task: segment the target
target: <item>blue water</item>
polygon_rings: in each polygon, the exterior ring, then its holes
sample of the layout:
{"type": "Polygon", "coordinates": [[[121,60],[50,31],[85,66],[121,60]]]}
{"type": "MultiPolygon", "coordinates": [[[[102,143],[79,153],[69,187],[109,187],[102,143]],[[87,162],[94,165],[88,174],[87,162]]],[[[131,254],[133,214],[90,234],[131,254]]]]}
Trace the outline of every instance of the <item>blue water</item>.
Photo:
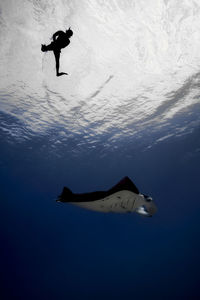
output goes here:
{"type": "Polygon", "coordinates": [[[89,155],[80,153],[77,157],[66,155],[69,144],[63,144],[59,154],[52,150],[49,140],[50,136],[45,136],[41,139],[34,138],[22,143],[13,143],[5,133],[1,132],[1,216],[0,220],[1,236],[1,299],[142,299],[198,299],[198,282],[200,241],[199,240],[199,175],[198,166],[200,161],[199,144],[199,129],[195,129],[191,134],[163,142],[144,152],[134,153],[133,145],[133,156],[127,156],[114,149],[104,157],[98,157],[97,149],[89,155]],[[153,197],[158,208],[157,214],[150,219],[135,214],[121,215],[96,213],[66,204],[55,203],[55,199],[65,184],[77,193],[105,189],[113,185],[124,175],[128,175],[136,184],[142,192],[149,194],[153,197]]]}

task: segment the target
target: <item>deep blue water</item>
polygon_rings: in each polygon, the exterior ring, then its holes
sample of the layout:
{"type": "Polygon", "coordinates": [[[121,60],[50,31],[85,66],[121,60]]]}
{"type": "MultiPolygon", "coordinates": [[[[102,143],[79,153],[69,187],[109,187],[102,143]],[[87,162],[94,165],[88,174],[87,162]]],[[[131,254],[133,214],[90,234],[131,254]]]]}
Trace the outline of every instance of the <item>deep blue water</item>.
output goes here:
{"type": "MultiPolygon", "coordinates": [[[[0,287],[1,299],[133,299],[199,299],[199,273],[200,261],[199,257],[200,245],[199,237],[200,229],[199,174],[200,152],[199,128],[195,128],[190,134],[172,138],[157,144],[145,151],[137,151],[137,146],[124,144],[121,140],[124,151],[117,149],[109,149],[106,155],[100,157],[98,147],[91,151],[86,145],[84,150],[76,155],[69,154],[68,150],[72,145],[65,143],[56,149],[51,147],[50,139],[53,133],[19,142],[12,140],[5,132],[1,132],[0,162],[1,170],[0,234],[1,242],[0,252],[1,262],[1,274],[0,287]],[[102,214],[86,210],[66,204],[61,204],[54,202],[65,184],[75,192],[84,192],[107,189],[116,183],[125,175],[129,176],[142,192],[152,196],[158,208],[158,212],[151,219],[134,214],[102,214]],[[124,150],[129,146],[129,154],[124,150]]],[[[1,115],[4,120],[9,116],[1,115]]]]}

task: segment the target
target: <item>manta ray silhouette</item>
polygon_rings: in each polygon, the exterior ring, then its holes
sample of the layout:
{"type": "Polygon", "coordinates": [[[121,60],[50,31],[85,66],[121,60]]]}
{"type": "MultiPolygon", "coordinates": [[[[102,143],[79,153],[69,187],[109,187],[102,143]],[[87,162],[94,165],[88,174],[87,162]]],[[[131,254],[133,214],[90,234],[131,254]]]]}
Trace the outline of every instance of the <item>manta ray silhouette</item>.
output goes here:
{"type": "Polygon", "coordinates": [[[112,212],[119,213],[136,212],[145,216],[152,216],[157,210],[156,206],[151,197],[141,194],[138,189],[132,181],[126,176],[112,188],[106,191],[97,191],[89,193],[78,194],[74,193],[68,188],[64,187],[62,192],[56,201],[59,202],[65,202],[80,206],[81,207],[96,211],[103,212],[112,212]]]}

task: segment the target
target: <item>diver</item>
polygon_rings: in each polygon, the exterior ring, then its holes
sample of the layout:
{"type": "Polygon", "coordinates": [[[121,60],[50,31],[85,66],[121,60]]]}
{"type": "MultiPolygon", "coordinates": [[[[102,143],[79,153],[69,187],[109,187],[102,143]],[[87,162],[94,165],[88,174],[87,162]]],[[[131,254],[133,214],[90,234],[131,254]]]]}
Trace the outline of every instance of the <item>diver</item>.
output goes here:
{"type": "Polygon", "coordinates": [[[69,28],[66,32],[60,31],[55,32],[53,35],[53,41],[51,44],[47,45],[41,45],[41,50],[42,52],[53,51],[54,53],[56,64],[56,75],[59,76],[64,75],[68,75],[68,73],[62,72],[59,73],[59,69],[60,63],[59,64],[61,49],[67,47],[70,43],[70,39],[73,34],[73,32],[70,27],[69,28]]]}

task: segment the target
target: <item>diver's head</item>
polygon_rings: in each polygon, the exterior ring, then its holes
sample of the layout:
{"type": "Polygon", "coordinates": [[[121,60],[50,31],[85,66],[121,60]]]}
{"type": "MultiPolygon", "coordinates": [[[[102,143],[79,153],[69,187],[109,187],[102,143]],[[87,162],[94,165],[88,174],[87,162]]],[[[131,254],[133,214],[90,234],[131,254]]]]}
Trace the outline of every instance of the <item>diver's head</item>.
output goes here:
{"type": "Polygon", "coordinates": [[[70,29],[66,30],[66,33],[69,39],[73,34],[73,32],[70,27],[68,28],[70,29]]]}

